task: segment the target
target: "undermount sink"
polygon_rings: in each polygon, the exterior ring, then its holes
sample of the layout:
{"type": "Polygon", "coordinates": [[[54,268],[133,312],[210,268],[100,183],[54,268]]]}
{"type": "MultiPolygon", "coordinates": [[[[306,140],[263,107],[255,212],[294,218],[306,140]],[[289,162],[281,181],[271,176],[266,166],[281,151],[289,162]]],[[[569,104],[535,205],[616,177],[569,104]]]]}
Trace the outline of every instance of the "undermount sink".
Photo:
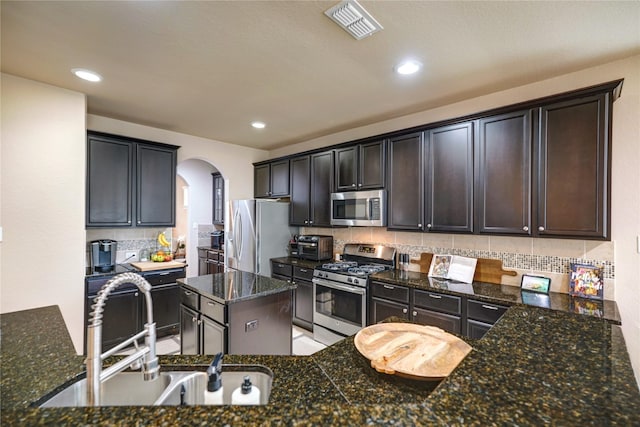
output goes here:
{"type": "MultiPolygon", "coordinates": [[[[155,381],[144,381],[141,372],[121,372],[102,384],[102,406],[115,406],[204,405],[204,392],[206,388],[208,377],[206,371],[183,370],[163,371],[155,381]]],[[[261,365],[223,365],[222,382],[224,388],[223,399],[223,404],[230,405],[232,392],[242,384],[244,376],[249,376],[253,385],[261,390],[260,405],[268,404],[273,378],[273,372],[268,368],[261,365]]],[[[87,379],[83,378],[67,387],[40,405],[41,408],[54,407],[79,407],[88,406],[86,397],[87,385],[87,379]]]]}

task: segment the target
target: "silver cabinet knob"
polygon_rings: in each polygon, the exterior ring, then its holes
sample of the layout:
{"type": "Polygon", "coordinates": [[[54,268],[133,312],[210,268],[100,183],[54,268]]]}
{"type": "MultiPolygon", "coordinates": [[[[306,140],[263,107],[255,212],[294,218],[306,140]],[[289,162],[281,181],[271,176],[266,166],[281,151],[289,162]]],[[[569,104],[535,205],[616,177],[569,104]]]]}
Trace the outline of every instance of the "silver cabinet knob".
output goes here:
{"type": "Polygon", "coordinates": [[[192,323],[193,321],[195,323],[197,320],[194,316],[192,319],[192,323]]]}
{"type": "Polygon", "coordinates": [[[412,312],[413,317],[416,317],[418,313],[415,311],[412,312]]]}
{"type": "Polygon", "coordinates": [[[527,226],[523,226],[522,230],[526,232],[529,231],[529,227],[527,226]]]}
{"type": "Polygon", "coordinates": [[[313,221],[311,220],[310,219],[309,224],[313,224],[313,221]]]}
{"type": "Polygon", "coordinates": [[[307,224],[309,223],[308,220],[305,220],[304,223],[307,224]]]}
{"type": "Polygon", "coordinates": [[[422,224],[420,223],[416,225],[420,228],[422,227],[422,224]]]}
{"type": "Polygon", "coordinates": [[[428,223],[430,224],[427,224],[427,228],[430,228],[428,229],[432,228],[432,224],[428,223]]]}
{"type": "Polygon", "coordinates": [[[361,186],[364,184],[360,183],[358,185],[359,187],[363,187],[361,186]]]}
{"type": "Polygon", "coordinates": [[[139,220],[136,222],[139,224],[141,224],[141,221],[139,220]]]}
{"type": "Polygon", "coordinates": [[[545,229],[543,226],[539,226],[538,229],[538,231],[542,232],[546,230],[545,229]]]}
{"type": "Polygon", "coordinates": [[[403,308],[402,311],[405,315],[408,311],[408,309],[407,308],[403,308]]]}
{"type": "Polygon", "coordinates": [[[356,184],[354,183],[352,183],[352,187],[356,187],[356,184]]]}

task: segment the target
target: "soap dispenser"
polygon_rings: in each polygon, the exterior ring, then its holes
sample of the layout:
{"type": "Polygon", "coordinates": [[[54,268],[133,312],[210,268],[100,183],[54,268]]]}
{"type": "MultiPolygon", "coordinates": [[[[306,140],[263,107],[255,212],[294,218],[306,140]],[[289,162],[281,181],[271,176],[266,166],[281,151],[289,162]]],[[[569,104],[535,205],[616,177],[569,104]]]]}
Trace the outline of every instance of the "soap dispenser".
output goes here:
{"type": "Polygon", "coordinates": [[[251,381],[249,376],[244,376],[243,382],[241,386],[237,388],[233,391],[232,396],[231,405],[260,405],[260,391],[257,387],[252,385],[251,381]]]}
{"type": "Polygon", "coordinates": [[[222,372],[221,372],[223,353],[218,353],[214,358],[207,370],[208,378],[207,387],[204,393],[204,404],[211,405],[223,405],[223,387],[221,378],[222,372]]]}

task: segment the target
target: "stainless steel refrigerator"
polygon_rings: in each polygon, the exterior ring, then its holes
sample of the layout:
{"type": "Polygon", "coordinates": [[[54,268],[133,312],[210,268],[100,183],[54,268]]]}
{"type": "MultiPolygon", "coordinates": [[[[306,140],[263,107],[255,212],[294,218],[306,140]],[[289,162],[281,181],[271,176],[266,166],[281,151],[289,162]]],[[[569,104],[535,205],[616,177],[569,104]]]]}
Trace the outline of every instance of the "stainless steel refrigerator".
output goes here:
{"type": "Polygon", "coordinates": [[[264,276],[271,276],[270,258],[288,256],[288,243],[292,236],[298,233],[298,228],[289,226],[289,203],[268,200],[253,199],[249,200],[230,200],[230,219],[226,239],[226,246],[227,266],[234,269],[255,273],[264,276]]]}

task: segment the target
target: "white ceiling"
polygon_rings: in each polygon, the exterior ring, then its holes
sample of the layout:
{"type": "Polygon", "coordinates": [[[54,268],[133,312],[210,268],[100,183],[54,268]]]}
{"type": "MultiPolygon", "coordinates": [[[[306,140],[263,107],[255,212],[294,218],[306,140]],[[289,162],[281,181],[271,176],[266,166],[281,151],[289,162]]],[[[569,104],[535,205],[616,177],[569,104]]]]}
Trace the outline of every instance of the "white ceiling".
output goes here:
{"type": "Polygon", "coordinates": [[[1,71],[88,94],[89,113],[256,148],[270,149],[536,81],[640,53],[640,1],[609,2],[365,1],[360,2],[385,29],[361,41],[355,40],[323,14],[337,1],[40,1],[1,1],[1,71]],[[399,60],[411,56],[424,63],[423,73],[411,77],[394,75],[393,68],[399,60]],[[78,67],[95,69],[105,80],[95,85],[76,79],[69,70],[78,67]],[[268,127],[260,131],[250,127],[251,120],[264,120],[268,127]]]}

